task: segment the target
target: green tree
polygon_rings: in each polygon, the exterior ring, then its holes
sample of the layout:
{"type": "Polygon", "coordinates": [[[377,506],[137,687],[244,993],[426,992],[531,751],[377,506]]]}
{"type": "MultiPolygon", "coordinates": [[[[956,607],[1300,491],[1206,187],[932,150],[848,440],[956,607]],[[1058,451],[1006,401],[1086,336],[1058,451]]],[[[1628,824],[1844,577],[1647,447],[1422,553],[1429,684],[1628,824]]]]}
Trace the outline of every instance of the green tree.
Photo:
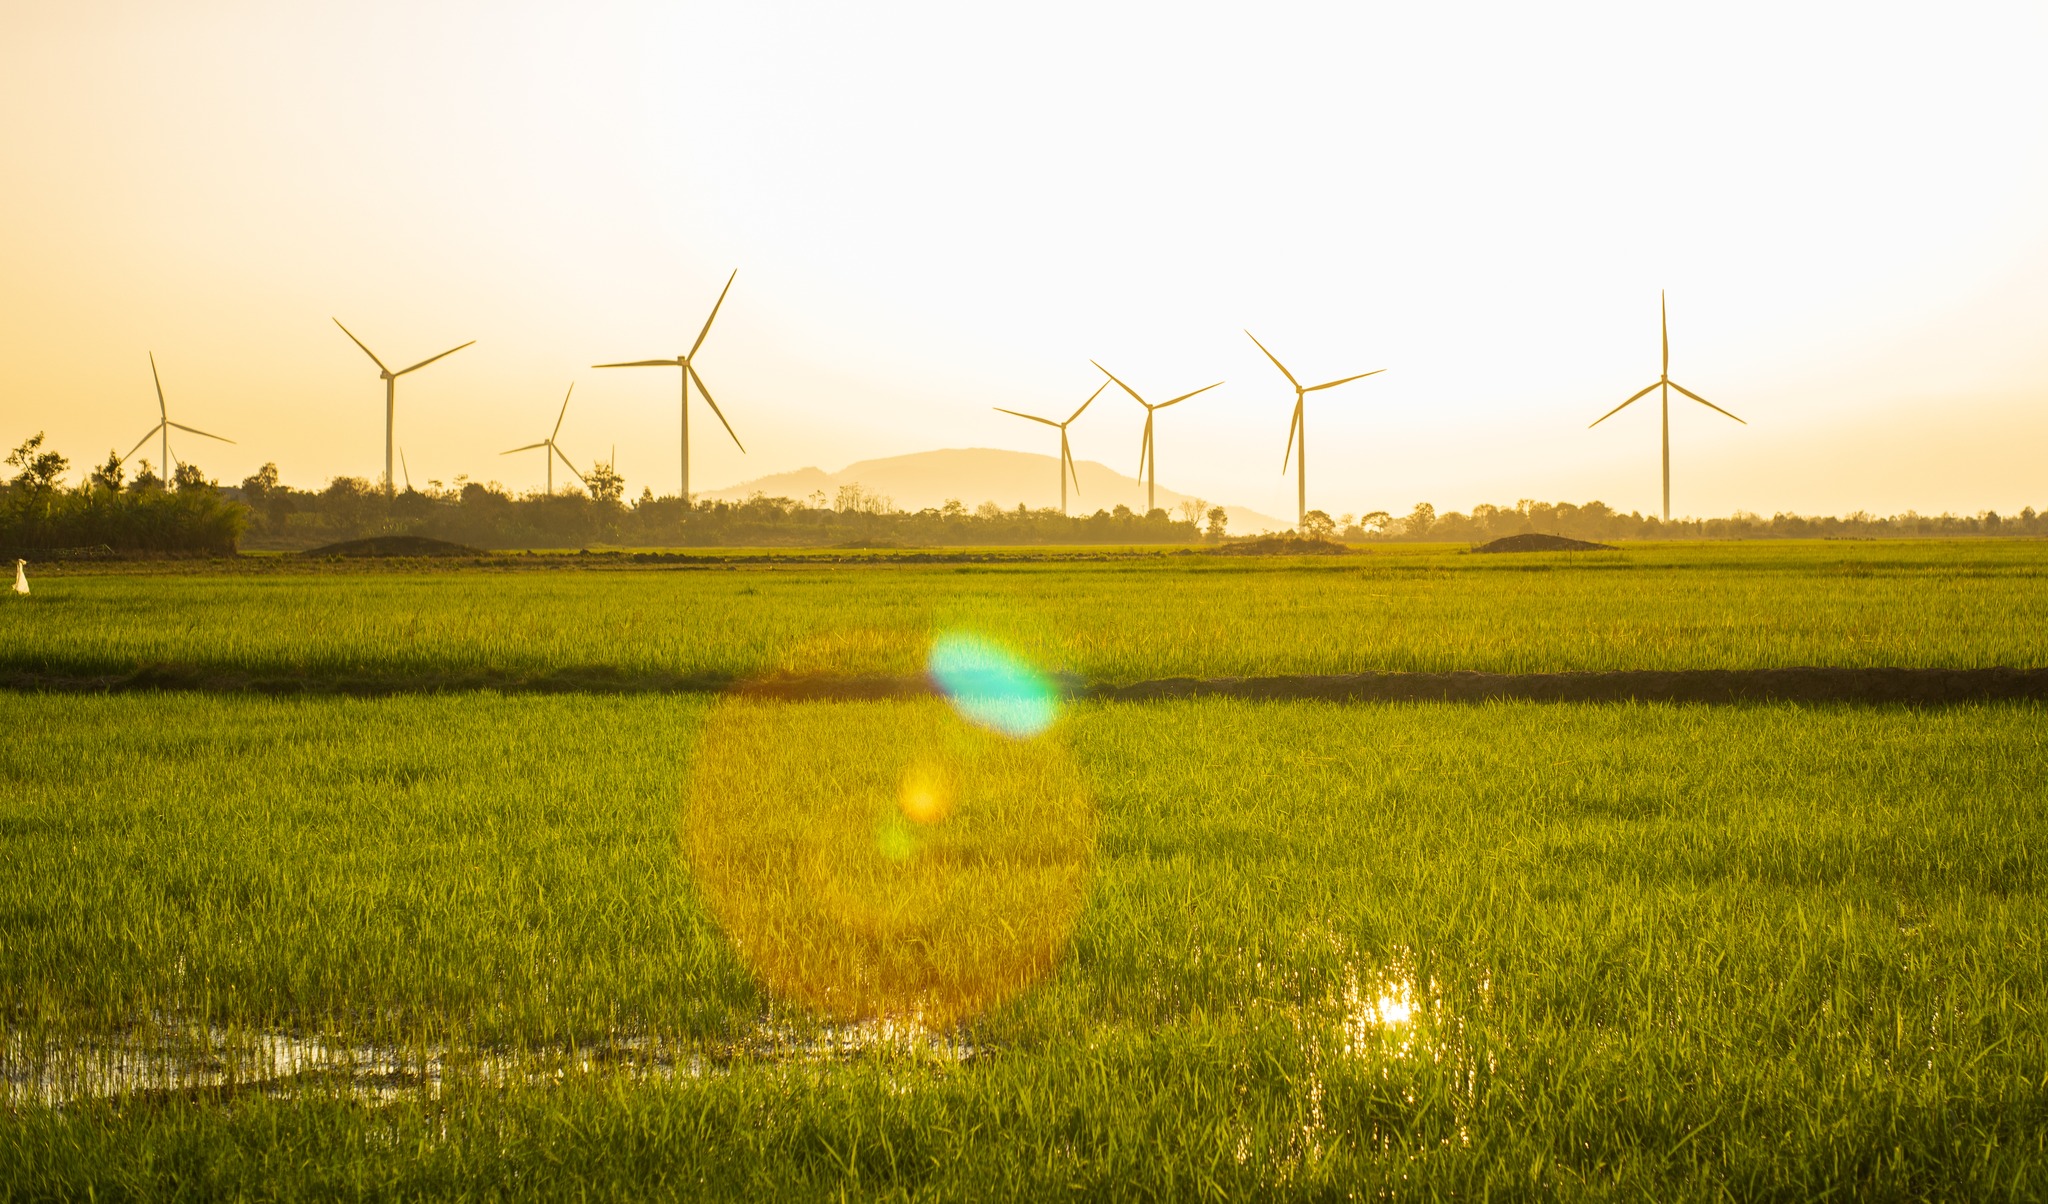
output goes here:
{"type": "Polygon", "coordinates": [[[612,464],[599,461],[583,478],[592,498],[598,502],[613,505],[618,504],[624,496],[625,486],[624,478],[618,474],[612,464]]]}
{"type": "Polygon", "coordinates": [[[1220,542],[1227,536],[1228,517],[1225,509],[1220,506],[1213,506],[1206,513],[1207,524],[1206,533],[1210,540],[1220,542]]]}
{"type": "Polygon", "coordinates": [[[91,486],[117,494],[122,491],[125,477],[124,465],[118,454],[110,449],[109,457],[105,463],[91,471],[89,482],[91,486]]]}
{"type": "Polygon", "coordinates": [[[1437,516],[1432,504],[1425,502],[1416,503],[1410,514],[1403,522],[1403,533],[1412,538],[1425,537],[1436,524],[1437,516]]]}
{"type": "Polygon", "coordinates": [[[55,489],[63,473],[69,466],[68,459],[53,450],[47,451],[42,450],[46,435],[39,431],[8,455],[5,465],[21,469],[13,482],[16,487],[32,493],[46,493],[55,489]]]}
{"type": "Polygon", "coordinates": [[[1326,540],[1333,539],[1337,529],[1334,520],[1324,511],[1318,509],[1308,511],[1303,516],[1301,523],[1301,534],[1309,539],[1326,540]]]}

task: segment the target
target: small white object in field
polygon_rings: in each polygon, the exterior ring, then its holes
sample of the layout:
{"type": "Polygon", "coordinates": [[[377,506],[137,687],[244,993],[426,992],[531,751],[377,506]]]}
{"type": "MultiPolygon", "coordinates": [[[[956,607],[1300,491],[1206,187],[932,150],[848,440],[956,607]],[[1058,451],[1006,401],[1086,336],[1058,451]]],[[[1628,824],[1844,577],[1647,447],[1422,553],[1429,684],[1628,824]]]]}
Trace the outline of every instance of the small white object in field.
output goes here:
{"type": "Polygon", "coordinates": [[[15,563],[16,575],[13,588],[15,593],[22,595],[27,595],[31,592],[25,573],[25,560],[17,559],[15,563]]]}

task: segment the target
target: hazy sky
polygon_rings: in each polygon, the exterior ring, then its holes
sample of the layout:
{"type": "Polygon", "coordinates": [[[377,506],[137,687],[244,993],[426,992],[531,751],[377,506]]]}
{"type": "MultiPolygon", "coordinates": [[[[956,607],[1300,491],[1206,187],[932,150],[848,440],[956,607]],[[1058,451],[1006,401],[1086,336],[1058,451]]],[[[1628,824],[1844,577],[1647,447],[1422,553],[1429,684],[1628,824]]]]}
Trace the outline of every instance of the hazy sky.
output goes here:
{"type": "MultiPolygon", "coordinates": [[[[1688,401],[1674,405],[1674,511],[1696,513],[2048,507],[2048,7],[2041,4],[1078,5],[149,3],[10,0],[0,11],[0,433],[9,445],[39,428],[79,461],[127,449],[156,419],[146,351],[155,350],[176,419],[238,440],[173,444],[227,482],[272,459],[294,484],[382,472],[383,392],[374,368],[331,324],[337,315],[389,362],[409,363],[471,338],[477,345],[400,382],[398,432],[416,482],[460,474],[538,488],[540,457],[496,454],[545,435],[567,384],[578,383],[561,444],[584,464],[616,448],[629,488],[676,489],[676,374],[588,365],[684,352],[728,272],[740,274],[698,365],[750,452],[743,457],[697,412],[692,483],[702,490],[781,470],[943,447],[1058,448],[993,405],[1064,416],[1096,387],[1092,357],[1159,397],[1228,381],[1158,419],[1161,485],[1291,515],[1293,483],[1280,472],[1292,392],[1239,330],[1247,326],[1304,378],[1388,371],[1310,399],[1310,504],[1335,512],[1536,497],[1657,506],[1657,415],[1650,398],[1591,432],[1585,425],[1657,375],[1657,290],[1670,290],[1674,378],[1749,421],[1743,428],[1688,401]]],[[[1075,455],[1135,471],[1143,412],[1109,394],[1072,430],[1075,455]]]]}

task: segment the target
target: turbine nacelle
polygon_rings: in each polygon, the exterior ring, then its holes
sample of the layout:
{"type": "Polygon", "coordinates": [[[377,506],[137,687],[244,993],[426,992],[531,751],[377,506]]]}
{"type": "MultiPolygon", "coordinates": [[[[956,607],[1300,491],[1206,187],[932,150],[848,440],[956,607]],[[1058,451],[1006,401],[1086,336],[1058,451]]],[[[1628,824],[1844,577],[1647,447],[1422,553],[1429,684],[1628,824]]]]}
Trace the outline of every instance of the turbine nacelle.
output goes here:
{"type": "Polygon", "coordinates": [[[161,453],[164,463],[160,466],[166,474],[170,474],[172,454],[168,447],[168,430],[175,429],[232,444],[234,440],[172,421],[168,417],[167,403],[152,351],[149,355],[153,381],[159,401],[160,421],[146,432],[128,452],[118,459],[123,464],[151,438],[161,435],[163,440],[161,453]]]}
{"type": "Polygon", "coordinates": [[[1674,390],[1708,408],[1746,426],[1746,421],[1670,379],[1669,366],[1668,310],[1664,295],[1660,290],[1660,329],[1662,357],[1659,379],[1635,393],[1589,425],[1590,430],[1654,391],[1665,390],[1662,409],[1663,419],[1663,516],[1668,522],[1670,514],[1669,391],[1674,390]]]}
{"type": "Polygon", "coordinates": [[[690,494],[688,476],[688,402],[690,387],[693,382],[735,444],[744,455],[746,450],[691,362],[705,340],[737,273],[735,269],[728,279],[691,349],[670,359],[655,359],[597,364],[592,368],[671,367],[678,368],[682,371],[680,408],[681,426],[681,493],[686,504],[690,494]]]}
{"type": "Polygon", "coordinates": [[[1066,429],[1085,411],[1107,386],[1110,382],[1106,381],[1063,422],[1000,407],[991,407],[1001,412],[1056,428],[1060,433],[1060,477],[1062,513],[1066,513],[1066,492],[1068,480],[1071,475],[1075,493],[1079,493],[1078,473],[1072,457],[1066,429]]]}
{"type": "Polygon", "coordinates": [[[1246,330],[1247,336],[1286,378],[1296,393],[1296,404],[1292,413],[1282,471],[1284,476],[1290,463],[1295,465],[1298,476],[1298,522],[1304,522],[1307,510],[1305,496],[1306,485],[1305,478],[1306,443],[1305,426],[1305,399],[1307,393],[1323,390],[1378,374],[1384,369],[1348,376],[1312,386],[1303,386],[1275,355],[1246,330]]]}

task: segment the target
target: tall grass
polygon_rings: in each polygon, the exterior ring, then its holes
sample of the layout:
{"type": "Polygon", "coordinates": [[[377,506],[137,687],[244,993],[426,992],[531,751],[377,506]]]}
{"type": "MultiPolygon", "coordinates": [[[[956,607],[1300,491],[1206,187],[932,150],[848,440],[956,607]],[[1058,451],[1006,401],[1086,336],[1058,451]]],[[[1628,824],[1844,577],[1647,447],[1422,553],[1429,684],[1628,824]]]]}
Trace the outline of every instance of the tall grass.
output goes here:
{"type": "MultiPolygon", "coordinates": [[[[715,922],[683,851],[691,774],[715,749],[709,702],[660,698],[459,696],[384,700],[0,696],[0,939],[0,1032],[12,1101],[0,1115],[0,1179],[14,1195],[684,1196],[1221,1196],[1445,1195],[2038,1198],[2048,1186],[2048,969],[2044,713],[2032,705],[1938,710],[1186,703],[1075,708],[1045,739],[1076,767],[1098,817],[1083,904],[1063,956],[1038,984],[939,1035],[852,1029],[760,986],[758,953],[715,922]],[[245,1071],[188,1062],[184,1083],[98,1098],[127,1050],[247,1060],[245,1071]],[[250,1051],[283,1036],[380,1053],[284,1079],[265,1077],[250,1051]],[[53,1082],[75,1089],[63,1107],[40,1102],[53,1082]]],[[[886,734],[929,702],[790,705],[793,732],[897,756],[886,734]]],[[[816,828],[819,856],[845,841],[835,822],[816,828]]]]}
{"type": "Polygon", "coordinates": [[[909,673],[918,669],[934,632],[966,629],[1002,640],[1045,667],[1095,680],[1380,670],[1541,672],[1558,670],[1896,666],[1961,667],[2048,665],[2048,543],[1978,540],[1966,543],[1655,546],[1577,559],[1398,552],[1302,563],[1191,557],[1100,564],[745,567],[723,571],[133,573],[39,576],[33,597],[0,608],[0,673],[119,676],[155,667],[196,674],[415,685],[587,677],[725,680],[772,673],[909,673]]]}

